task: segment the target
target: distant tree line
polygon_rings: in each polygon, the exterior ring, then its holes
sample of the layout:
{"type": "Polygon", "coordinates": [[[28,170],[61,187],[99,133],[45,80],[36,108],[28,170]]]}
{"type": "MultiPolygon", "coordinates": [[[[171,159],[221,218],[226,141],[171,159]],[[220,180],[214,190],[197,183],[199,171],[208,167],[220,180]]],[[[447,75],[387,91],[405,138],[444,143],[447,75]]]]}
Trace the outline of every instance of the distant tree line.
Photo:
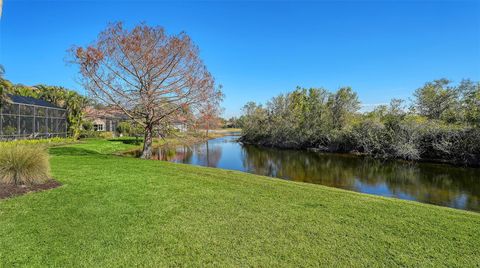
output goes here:
{"type": "Polygon", "coordinates": [[[243,128],[242,140],[247,143],[286,148],[314,148],[318,150],[332,152],[354,152],[381,158],[394,158],[410,160],[439,160],[464,165],[480,166],[480,83],[469,80],[463,80],[457,85],[452,85],[451,80],[441,79],[427,83],[415,91],[411,105],[406,105],[404,100],[394,99],[387,105],[380,105],[370,112],[360,112],[361,105],[357,95],[350,87],[344,87],[335,92],[330,92],[322,88],[298,88],[292,92],[272,98],[265,106],[252,102],[247,103],[243,109],[244,114],[235,122],[243,128]]]}

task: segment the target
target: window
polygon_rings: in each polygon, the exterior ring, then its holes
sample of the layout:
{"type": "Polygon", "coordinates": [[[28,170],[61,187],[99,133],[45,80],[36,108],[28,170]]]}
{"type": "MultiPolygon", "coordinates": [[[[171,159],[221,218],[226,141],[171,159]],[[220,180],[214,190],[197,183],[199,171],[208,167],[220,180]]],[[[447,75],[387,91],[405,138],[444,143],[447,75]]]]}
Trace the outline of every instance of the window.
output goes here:
{"type": "Polygon", "coordinates": [[[104,131],[104,125],[102,124],[94,124],[94,131],[104,131]]]}

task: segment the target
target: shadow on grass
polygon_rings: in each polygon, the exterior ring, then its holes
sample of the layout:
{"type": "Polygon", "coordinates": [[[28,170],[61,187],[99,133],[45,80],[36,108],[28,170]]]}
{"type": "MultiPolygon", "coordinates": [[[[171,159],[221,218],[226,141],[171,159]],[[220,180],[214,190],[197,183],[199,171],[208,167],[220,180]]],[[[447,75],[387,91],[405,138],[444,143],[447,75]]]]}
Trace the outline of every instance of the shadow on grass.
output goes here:
{"type": "Polygon", "coordinates": [[[134,138],[116,138],[114,139],[110,139],[107,141],[114,142],[120,142],[125,144],[134,145],[139,145],[143,143],[143,139],[141,138],[136,139],[134,138]]]}
{"type": "Polygon", "coordinates": [[[49,149],[49,151],[50,155],[59,156],[63,156],[67,155],[72,156],[76,156],[95,155],[100,155],[100,153],[95,151],[81,148],[69,147],[54,147],[49,149]]]}

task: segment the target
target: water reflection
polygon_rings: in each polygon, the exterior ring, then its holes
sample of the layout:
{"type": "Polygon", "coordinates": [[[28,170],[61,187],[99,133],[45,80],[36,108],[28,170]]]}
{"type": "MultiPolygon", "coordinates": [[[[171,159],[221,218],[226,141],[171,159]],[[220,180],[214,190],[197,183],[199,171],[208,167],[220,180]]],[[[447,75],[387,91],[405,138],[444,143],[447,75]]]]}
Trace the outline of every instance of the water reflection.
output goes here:
{"type": "MultiPolygon", "coordinates": [[[[179,163],[192,164],[211,167],[217,167],[220,159],[222,155],[222,150],[221,146],[215,145],[211,145],[208,141],[203,144],[198,144],[194,146],[190,146],[162,147],[154,149],[152,159],[157,160],[167,161],[179,163]]],[[[140,152],[135,152],[136,156],[140,156],[140,152]]]]}
{"type": "Polygon", "coordinates": [[[413,164],[401,161],[381,161],[369,158],[362,158],[350,155],[336,154],[325,154],[306,151],[292,150],[282,150],[245,145],[236,142],[236,137],[228,136],[190,147],[184,146],[173,148],[156,149],[154,158],[167,161],[237,170],[263,175],[298,181],[325,185],[354,191],[417,201],[451,207],[480,211],[480,169],[455,167],[447,165],[424,163],[413,164]]]}

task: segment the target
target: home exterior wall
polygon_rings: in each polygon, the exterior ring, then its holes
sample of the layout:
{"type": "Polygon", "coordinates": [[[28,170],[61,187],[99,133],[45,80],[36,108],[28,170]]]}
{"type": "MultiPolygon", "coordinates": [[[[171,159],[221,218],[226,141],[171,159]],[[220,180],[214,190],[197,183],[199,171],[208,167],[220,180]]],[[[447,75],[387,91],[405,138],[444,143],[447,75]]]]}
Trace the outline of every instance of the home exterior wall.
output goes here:
{"type": "Polygon", "coordinates": [[[98,131],[115,132],[119,123],[123,121],[123,120],[115,118],[91,118],[92,122],[94,126],[94,131],[98,131]]]}
{"type": "Polygon", "coordinates": [[[186,124],[184,123],[174,123],[173,122],[172,127],[180,132],[186,132],[188,129],[186,124]]]}

